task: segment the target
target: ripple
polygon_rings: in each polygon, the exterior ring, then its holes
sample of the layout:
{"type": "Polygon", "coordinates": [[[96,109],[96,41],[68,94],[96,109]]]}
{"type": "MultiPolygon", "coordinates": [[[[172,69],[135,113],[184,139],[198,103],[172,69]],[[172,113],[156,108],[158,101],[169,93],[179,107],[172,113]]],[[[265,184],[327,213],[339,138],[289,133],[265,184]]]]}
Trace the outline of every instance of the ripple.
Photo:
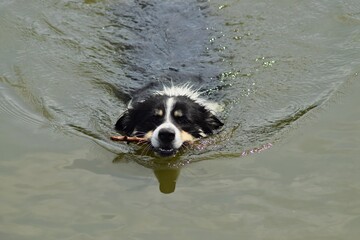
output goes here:
{"type": "Polygon", "coordinates": [[[0,105],[0,112],[8,115],[15,118],[15,119],[20,120],[26,123],[34,125],[41,125],[44,123],[44,119],[35,113],[30,110],[28,106],[27,106],[20,100],[17,97],[14,93],[13,90],[4,84],[1,83],[5,79],[2,77],[0,77],[0,100],[1,98],[0,105]]]}
{"type": "MultiPolygon", "coordinates": [[[[202,91],[206,97],[223,105],[225,109],[220,115],[225,124],[224,129],[206,144],[198,146],[204,149],[195,149],[192,156],[194,160],[210,158],[228,158],[247,155],[268,148],[269,143],[273,144],[302,119],[328,101],[347,77],[352,68],[348,63],[348,46],[354,42],[354,35],[345,38],[347,46],[338,43],[335,35],[328,36],[328,31],[334,24],[316,34],[310,29],[304,30],[302,14],[293,16],[282,14],[274,15],[270,12],[260,12],[252,5],[246,7],[257,10],[248,15],[228,12],[224,15],[217,15],[209,2],[195,1],[191,4],[180,1],[159,1],[150,4],[144,1],[126,4],[111,4],[104,8],[97,4],[84,6],[80,3],[59,3],[56,8],[50,8],[37,19],[18,17],[19,27],[26,42],[32,42],[34,47],[21,51],[16,63],[22,69],[11,66],[6,72],[13,72],[14,80],[0,76],[0,112],[33,124],[50,123],[52,127],[63,132],[90,139],[112,152],[129,154],[121,159],[133,158],[138,153],[132,146],[120,145],[110,141],[109,136],[114,132],[113,124],[125,109],[131,92],[153,81],[193,81],[195,86],[200,85],[202,91]],[[319,41],[331,38],[326,48],[319,48],[319,41]],[[210,155],[213,151],[219,155],[210,155]]],[[[354,24],[359,16],[352,13],[343,15],[342,23],[354,24]]],[[[223,12],[227,11],[226,5],[218,5],[223,12]]],[[[306,11],[309,16],[316,16],[317,12],[306,11]]],[[[138,154],[139,162],[148,160],[138,154]]],[[[352,67],[359,63],[353,59],[352,67]]],[[[342,35],[340,30],[336,35],[342,35]]]]}

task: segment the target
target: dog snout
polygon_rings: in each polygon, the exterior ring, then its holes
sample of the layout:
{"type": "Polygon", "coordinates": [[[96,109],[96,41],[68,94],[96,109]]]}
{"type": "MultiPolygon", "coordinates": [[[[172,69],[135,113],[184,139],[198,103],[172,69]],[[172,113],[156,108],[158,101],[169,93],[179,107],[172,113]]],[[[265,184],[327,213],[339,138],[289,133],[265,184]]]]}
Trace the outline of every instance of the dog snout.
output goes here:
{"type": "Polygon", "coordinates": [[[171,143],[175,138],[175,134],[176,136],[175,130],[171,128],[164,128],[159,131],[158,136],[159,140],[163,143],[171,143]]]}

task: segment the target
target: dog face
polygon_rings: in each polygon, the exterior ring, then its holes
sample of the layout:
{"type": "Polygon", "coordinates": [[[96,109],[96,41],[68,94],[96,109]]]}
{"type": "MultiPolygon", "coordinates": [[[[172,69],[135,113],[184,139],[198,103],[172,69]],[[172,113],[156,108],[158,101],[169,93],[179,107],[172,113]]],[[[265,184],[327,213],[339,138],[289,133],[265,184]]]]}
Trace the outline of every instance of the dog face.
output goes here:
{"type": "Polygon", "coordinates": [[[174,155],[181,146],[186,142],[192,141],[196,138],[204,137],[212,134],[214,130],[219,128],[224,124],[207,108],[202,104],[195,101],[191,97],[185,96],[154,95],[143,101],[135,103],[120,117],[115,126],[116,130],[129,136],[133,136],[144,137],[148,139],[154,151],[161,156],[169,156],[174,155]]]}

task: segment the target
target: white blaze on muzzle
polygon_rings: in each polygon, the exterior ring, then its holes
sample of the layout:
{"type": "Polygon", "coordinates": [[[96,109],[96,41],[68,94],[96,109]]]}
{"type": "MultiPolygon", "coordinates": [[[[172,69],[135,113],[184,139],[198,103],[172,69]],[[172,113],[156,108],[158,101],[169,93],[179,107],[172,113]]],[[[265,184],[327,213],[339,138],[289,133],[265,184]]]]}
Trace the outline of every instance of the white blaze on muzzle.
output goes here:
{"type": "Polygon", "coordinates": [[[177,149],[181,147],[183,143],[183,141],[181,138],[181,133],[179,129],[172,123],[171,119],[171,113],[174,107],[175,103],[175,102],[174,98],[170,97],[166,102],[165,109],[165,122],[156,128],[153,133],[151,139],[151,143],[153,147],[158,148],[170,148],[177,149]]]}
{"type": "Polygon", "coordinates": [[[173,124],[170,122],[165,122],[156,128],[151,137],[151,145],[155,148],[163,147],[177,149],[181,147],[183,143],[181,136],[180,130],[173,124]],[[172,132],[175,136],[171,137],[169,136],[172,132]],[[167,131],[168,136],[164,136],[167,131]],[[170,140],[167,143],[166,139],[170,140]]]}

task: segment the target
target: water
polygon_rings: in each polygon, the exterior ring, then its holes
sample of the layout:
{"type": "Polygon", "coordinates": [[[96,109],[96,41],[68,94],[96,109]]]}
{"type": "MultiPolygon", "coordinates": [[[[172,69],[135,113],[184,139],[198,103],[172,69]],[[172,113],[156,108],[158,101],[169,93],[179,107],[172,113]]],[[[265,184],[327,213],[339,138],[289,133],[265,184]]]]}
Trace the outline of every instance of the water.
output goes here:
{"type": "MultiPolygon", "coordinates": [[[[316,1],[294,2],[277,0],[269,1],[198,1],[163,3],[147,11],[154,16],[144,29],[161,33],[162,24],[153,24],[154,19],[161,22],[172,9],[183,8],[195,13],[192,6],[201,6],[202,10],[183,19],[179,16],[172,26],[190,25],[198,31],[198,36],[185,27],[194,55],[189,56],[180,39],[175,55],[167,55],[170,63],[152,62],[148,53],[155,53],[148,35],[140,39],[135,27],[124,28],[138,10],[130,1],[127,9],[116,1],[4,1],[0,2],[0,152],[0,239],[169,239],[197,238],[219,239],[357,239],[359,235],[360,217],[359,155],[360,115],[357,105],[359,101],[359,68],[360,4],[355,1],[316,1]],[[144,83],[147,79],[168,74],[169,67],[180,68],[183,74],[192,78],[199,72],[205,82],[203,88],[205,96],[222,104],[225,110],[219,115],[226,125],[220,134],[208,140],[210,144],[204,149],[192,149],[168,163],[138,154],[136,147],[109,142],[114,123],[126,106],[130,91],[144,83]],[[273,145],[270,149],[242,157],[268,143],[273,145]],[[138,50],[146,45],[150,50],[141,55],[138,50]],[[127,11],[130,20],[123,20],[127,11]],[[145,72],[138,68],[149,66],[145,72]]],[[[161,42],[163,35],[155,35],[160,51],[173,46],[161,42]]],[[[138,23],[145,23],[146,15],[141,15],[138,23]]],[[[178,35],[176,28],[172,34],[178,35]]]]}

